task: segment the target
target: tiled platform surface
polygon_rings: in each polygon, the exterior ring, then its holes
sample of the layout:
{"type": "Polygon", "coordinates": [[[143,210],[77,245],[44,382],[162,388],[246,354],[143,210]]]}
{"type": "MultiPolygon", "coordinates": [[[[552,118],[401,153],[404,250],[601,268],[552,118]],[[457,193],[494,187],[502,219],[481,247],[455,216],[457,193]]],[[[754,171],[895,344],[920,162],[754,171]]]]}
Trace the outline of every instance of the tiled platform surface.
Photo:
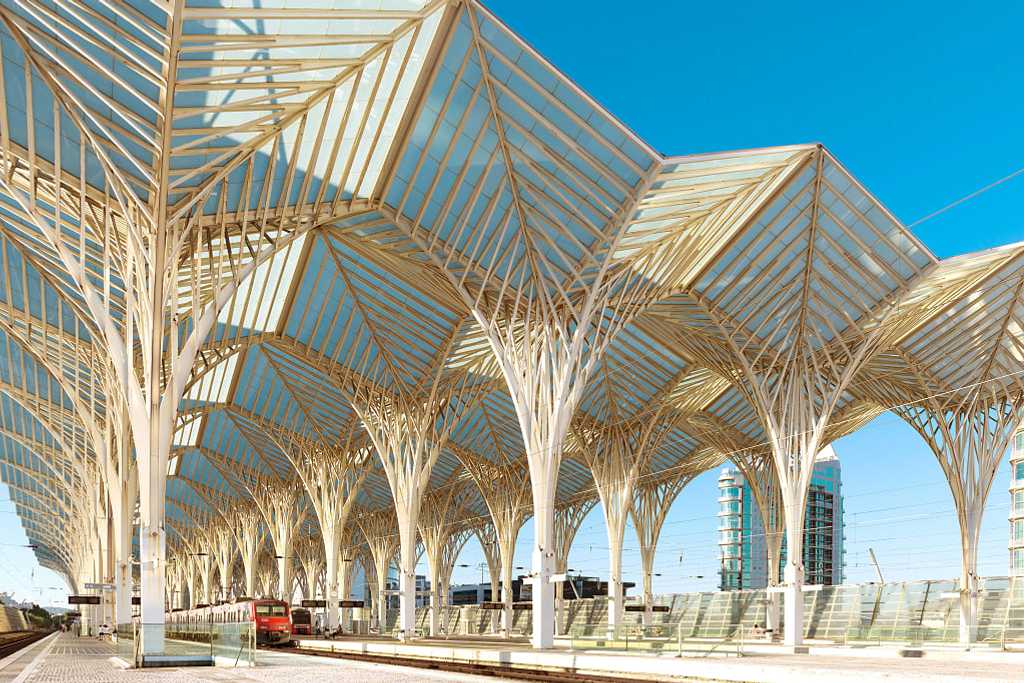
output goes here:
{"type": "Polygon", "coordinates": [[[494,680],[479,677],[436,673],[415,669],[323,658],[260,652],[257,668],[201,668],[126,670],[116,667],[109,659],[115,655],[115,646],[92,639],[77,638],[69,634],[60,634],[25,655],[36,663],[5,670],[0,668],[0,680],[4,683],[119,683],[125,681],[141,681],[157,683],[182,683],[238,681],[263,681],[283,683],[342,681],[437,683],[441,681],[460,681],[475,683],[494,680]]]}
{"type": "Polygon", "coordinates": [[[943,683],[1014,681],[1024,682],[1024,654],[985,650],[966,651],[948,648],[926,651],[923,658],[902,658],[897,647],[855,648],[832,645],[812,647],[810,653],[798,655],[786,652],[779,645],[746,646],[743,657],[710,655],[705,652],[689,652],[678,658],[675,652],[614,652],[566,648],[535,652],[524,644],[503,644],[490,640],[415,641],[406,645],[395,641],[346,639],[331,641],[303,638],[301,646],[379,654],[554,667],[589,673],[630,674],[678,680],[763,681],[771,683],[853,681],[937,681],[943,683]]]}

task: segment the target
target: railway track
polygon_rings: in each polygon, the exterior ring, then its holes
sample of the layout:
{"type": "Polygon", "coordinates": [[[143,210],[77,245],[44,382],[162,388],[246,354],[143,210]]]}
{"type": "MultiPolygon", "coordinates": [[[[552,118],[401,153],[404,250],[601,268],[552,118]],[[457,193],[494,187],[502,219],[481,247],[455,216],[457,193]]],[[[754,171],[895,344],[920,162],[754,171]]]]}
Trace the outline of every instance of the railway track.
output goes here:
{"type": "Polygon", "coordinates": [[[0,633],[0,660],[43,638],[52,633],[48,631],[15,631],[13,632],[0,633]]]}
{"type": "Polygon", "coordinates": [[[293,647],[262,648],[273,651],[351,660],[448,672],[468,674],[515,680],[540,681],[551,683],[624,683],[628,681],[634,682],[638,680],[653,681],[658,679],[633,676],[628,677],[599,675],[561,670],[540,669],[520,666],[424,659],[412,657],[331,651],[293,647]]]}

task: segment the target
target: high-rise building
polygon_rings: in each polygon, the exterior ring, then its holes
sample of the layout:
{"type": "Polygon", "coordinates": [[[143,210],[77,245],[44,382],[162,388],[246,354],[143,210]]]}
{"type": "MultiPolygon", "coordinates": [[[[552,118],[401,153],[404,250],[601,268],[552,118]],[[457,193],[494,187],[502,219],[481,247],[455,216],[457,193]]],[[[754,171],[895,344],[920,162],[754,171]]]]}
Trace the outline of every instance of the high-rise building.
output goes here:
{"type": "Polygon", "coordinates": [[[1024,576],[1024,430],[1016,432],[1010,458],[1011,474],[1010,491],[1011,501],[1009,518],[1010,532],[1009,536],[1010,576],[1024,576]]]}
{"type": "MultiPolygon", "coordinates": [[[[732,590],[763,588],[768,584],[767,548],[763,522],[749,483],[738,469],[724,468],[719,476],[719,541],[721,561],[720,576],[720,590],[732,590]]],[[[832,585],[842,583],[845,565],[843,504],[841,486],[841,465],[832,447],[828,446],[819,453],[815,461],[805,514],[803,551],[806,584],[832,585]]],[[[786,557],[786,544],[784,539],[780,562],[780,572],[786,557]]]]}

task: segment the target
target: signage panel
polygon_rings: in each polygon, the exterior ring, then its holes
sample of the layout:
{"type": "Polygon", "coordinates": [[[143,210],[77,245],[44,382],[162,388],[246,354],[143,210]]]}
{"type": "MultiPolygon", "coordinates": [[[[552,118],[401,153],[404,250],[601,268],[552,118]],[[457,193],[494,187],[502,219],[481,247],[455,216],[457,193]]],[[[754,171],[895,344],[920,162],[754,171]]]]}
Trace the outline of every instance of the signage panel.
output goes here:
{"type": "Polygon", "coordinates": [[[100,596],[88,595],[69,595],[68,600],[68,604],[89,605],[97,605],[101,604],[101,600],[100,596]]]}
{"type": "Polygon", "coordinates": [[[306,608],[322,608],[326,607],[326,600],[318,599],[305,599],[301,601],[301,607],[306,608]]]}
{"type": "Polygon", "coordinates": [[[362,608],[365,606],[363,600],[339,600],[339,607],[344,608],[362,608]]]}

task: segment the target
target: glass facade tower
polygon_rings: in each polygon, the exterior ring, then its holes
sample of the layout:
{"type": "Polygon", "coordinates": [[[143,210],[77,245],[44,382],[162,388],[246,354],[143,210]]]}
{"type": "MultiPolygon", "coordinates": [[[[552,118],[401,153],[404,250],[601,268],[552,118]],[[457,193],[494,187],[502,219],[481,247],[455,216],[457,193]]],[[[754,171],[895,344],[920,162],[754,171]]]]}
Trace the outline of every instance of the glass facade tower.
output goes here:
{"type": "MultiPolygon", "coordinates": [[[[766,540],[762,520],[752,492],[742,473],[733,468],[724,468],[719,477],[719,501],[720,590],[731,590],[765,588],[768,581],[766,540]]],[[[808,497],[804,525],[804,550],[805,582],[811,585],[830,585],[842,583],[845,565],[843,505],[840,462],[830,445],[817,456],[808,497]]],[[[786,557],[786,544],[783,540],[780,568],[786,557]]]]}
{"type": "Polygon", "coordinates": [[[1010,489],[1009,538],[1010,576],[1024,576],[1024,430],[1016,432],[1010,459],[1011,475],[1010,489]]]}

